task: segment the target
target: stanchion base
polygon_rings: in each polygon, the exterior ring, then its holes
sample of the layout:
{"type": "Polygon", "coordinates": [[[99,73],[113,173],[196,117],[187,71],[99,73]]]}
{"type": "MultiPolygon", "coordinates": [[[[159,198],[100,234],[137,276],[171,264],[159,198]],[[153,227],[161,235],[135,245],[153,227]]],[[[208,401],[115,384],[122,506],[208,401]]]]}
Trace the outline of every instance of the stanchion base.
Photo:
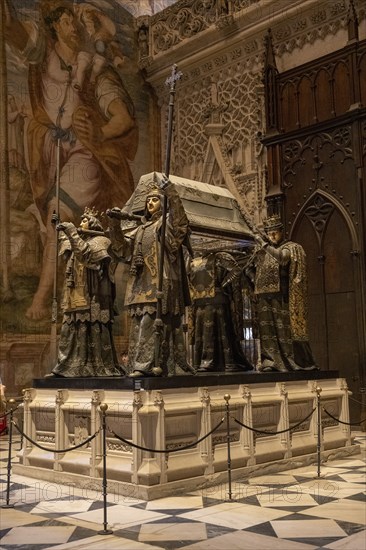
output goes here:
{"type": "Polygon", "coordinates": [[[14,508],[15,506],[15,504],[5,504],[0,507],[4,509],[9,508],[14,508]]]}
{"type": "Polygon", "coordinates": [[[97,534],[104,535],[108,535],[113,534],[113,531],[111,530],[102,530],[97,532],[99,533],[97,534]]]}

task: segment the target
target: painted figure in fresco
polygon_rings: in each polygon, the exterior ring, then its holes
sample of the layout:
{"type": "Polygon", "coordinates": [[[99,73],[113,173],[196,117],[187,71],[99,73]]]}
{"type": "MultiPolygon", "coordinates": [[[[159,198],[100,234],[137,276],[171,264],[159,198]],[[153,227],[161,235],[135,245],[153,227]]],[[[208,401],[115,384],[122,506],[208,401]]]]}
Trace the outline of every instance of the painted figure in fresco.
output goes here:
{"type": "Polygon", "coordinates": [[[183,257],[182,245],[187,237],[188,229],[188,220],[175,187],[170,181],[164,179],[158,188],[154,188],[147,194],[142,225],[125,233],[122,230],[119,220],[113,217],[122,211],[118,208],[114,208],[106,213],[110,216],[110,235],[113,253],[122,260],[130,263],[130,271],[126,290],[125,301],[131,320],[128,352],[130,376],[148,376],[180,374],[193,371],[187,362],[184,338],[182,327],[182,318],[185,308],[189,303],[189,292],[183,257]],[[169,212],[167,216],[162,297],[162,312],[160,332],[160,346],[156,357],[156,324],[159,258],[161,249],[160,245],[162,220],[162,206],[163,194],[167,195],[169,212]]]}
{"type": "Polygon", "coordinates": [[[74,6],[74,10],[78,19],[82,24],[86,31],[87,39],[84,43],[90,42],[88,50],[93,54],[93,71],[91,79],[93,79],[107,62],[111,62],[117,68],[121,67],[124,62],[124,57],[119,47],[116,37],[116,26],[110,18],[94,6],[87,3],[81,3],[74,6]]]}
{"type": "MultiPolygon", "coordinates": [[[[46,229],[42,267],[39,285],[26,316],[34,320],[44,318],[48,312],[48,301],[52,290],[55,261],[55,232],[51,222],[52,214],[56,209],[56,179],[60,190],[60,218],[76,222],[86,206],[96,205],[102,210],[117,202],[124,204],[133,190],[133,180],[128,161],[134,158],[137,145],[137,132],[133,104],[114,65],[107,57],[103,58],[105,51],[110,52],[110,45],[104,32],[104,49],[100,46],[100,53],[95,49],[103,40],[92,42],[90,38],[91,24],[97,20],[95,7],[90,14],[83,4],[76,9],[73,3],[66,0],[44,0],[40,2],[40,25],[31,20],[18,20],[13,7],[6,1],[6,40],[21,59],[29,63],[29,90],[33,114],[28,126],[28,142],[30,174],[33,197],[46,229]],[[87,19],[90,24],[86,30],[85,23],[87,19]],[[59,162],[59,179],[56,171],[59,162]]],[[[100,11],[100,28],[106,25],[106,19],[100,11]]]]}
{"type": "Polygon", "coordinates": [[[254,293],[256,300],[256,309],[261,351],[261,366],[260,370],[264,372],[275,371],[283,372],[301,370],[313,370],[318,368],[312,355],[307,333],[307,289],[306,258],[305,253],[301,245],[283,239],[283,225],[278,215],[273,215],[265,220],[264,227],[269,240],[263,239],[260,235],[256,235],[257,245],[250,263],[244,272],[254,282],[254,293]]]}
{"type": "Polygon", "coordinates": [[[24,129],[26,114],[24,104],[19,108],[16,99],[13,95],[8,95],[8,111],[7,115],[8,119],[8,140],[9,162],[9,166],[24,171],[26,167],[25,164],[24,137],[24,129]]]}
{"type": "Polygon", "coordinates": [[[57,364],[49,376],[77,377],[121,376],[124,374],[123,367],[119,366],[112,334],[115,295],[114,274],[115,264],[109,252],[110,240],[104,235],[103,228],[94,211],[85,210],[78,230],[72,222],[63,222],[56,225],[57,232],[61,232],[60,254],[67,260],[62,304],[63,320],[60,335],[57,364]]]}
{"type": "Polygon", "coordinates": [[[190,263],[189,278],[192,303],[192,322],[193,366],[197,369],[197,373],[205,373],[213,371],[234,372],[252,370],[252,366],[245,356],[241,347],[241,342],[243,335],[242,271],[233,256],[226,252],[212,252],[205,255],[199,255],[193,258],[190,263]]]}

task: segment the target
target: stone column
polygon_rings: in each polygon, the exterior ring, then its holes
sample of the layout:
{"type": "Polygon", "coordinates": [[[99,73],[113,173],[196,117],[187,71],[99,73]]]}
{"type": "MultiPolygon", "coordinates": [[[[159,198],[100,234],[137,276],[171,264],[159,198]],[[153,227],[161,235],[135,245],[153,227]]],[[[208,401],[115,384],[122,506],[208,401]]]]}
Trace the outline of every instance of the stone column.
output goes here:
{"type": "MultiPolygon", "coordinates": [[[[66,433],[65,424],[65,420],[63,406],[68,397],[68,393],[67,390],[57,390],[55,398],[55,449],[64,449],[68,446],[67,443],[65,433],[66,433]]],[[[54,453],[54,464],[53,469],[57,471],[62,471],[62,467],[60,464],[61,459],[64,457],[65,453],[54,453]]]]}
{"type": "MultiPolygon", "coordinates": [[[[95,389],[92,393],[91,402],[90,432],[89,437],[94,434],[97,430],[101,429],[101,413],[99,407],[104,398],[104,393],[95,389]]],[[[91,441],[90,472],[90,477],[98,477],[98,469],[97,467],[100,463],[102,459],[102,439],[103,435],[101,431],[100,434],[91,441]]],[[[108,415],[108,409],[107,412],[108,415]]]]}
{"type": "MultiPolygon", "coordinates": [[[[156,431],[156,447],[154,448],[161,449],[166,448],[165,425],[165,414],[164,401],[162,393],[160,390],[157,390],[154,399],[154,404],[158,411],[158,417],[156,431]]],[[[167,467],[169,458],[169,454],[161,453],[156,453],[156,460],[160,467],[161,472],[160,477],[160,483],[167,483],[167,467]]]]}
{"type": "MultiPolygon", "coordinates": [[[[280,394],[282,398],[280,414],[280,420],[278,426],[278,431],[289,430],[289,419],[288,396],[288,392],[285,383],[281,383],[279,386],[280,394]]],[[[284,458],[288,458],[292,456],[290,432],[286,431],[286,432],[279,434],[281,444],[284,449],[284,458]]]]}
{"type": "MultiPolygon", "coordinates": [[[[35,390],[29,388],[24,390],[23,395],[24,410],[23,431],[27,436],[34,440],[35,440],[36,432],[35,426],[32,417],[31,404],[35,395],[35,390]]],[[[20,460],[23,465],[29,466],[29,460],[27,457],[31,451],[33,447],[32,443],[25,438],[23,438],[22,448],[19,453],[20,460]]]]}
{"type": "Polygon", "coordinates": [[[141,457],[141,464],[138,469],[138,483],[150,486],[159,484],[161,473],[160,464],[153,450],[157,448],[157,429],[159,417],[159,412],[156,407],[154,401],[153,392],[145,392],[143,406],[139,409],[138,413],[140,436],[138,440],[138,444],[145,448],[151,450],[143,450],[141,457]]]}
{"type": "MultiPolygon", "coordinates": [[[[201,394],[202,411],[201,416],[201,426],[200,433],[199,437],[202,437],[211,431],[212,427],[211,406],[211,400],[209,391],[207,387],[202,387],[204,388],[200,388],[201,394]]],[[[203,463],[206,465],[204,473],[206,475],[210,475],[214,473],[214,458],[212,440],[212,434],[202,441],[199,445],[200,452],[203,463]]]]}
{"type": "MultiPolygon", "coordinates": [[[[250,430],[245,428],[241,428],[241,432],[240,437],[241,443],[243,450],[248,457],[247,466],[253,465],[256,463],[255,454],[255,443],[254,432],[250,430]]],[[[252,402],[252,395],[250,390],[248,386],[241,386],[241,394],[244,401],[243,414],[242,423],[249,427],[253,427],[252,402]]]]}
{"type": "Polygon", "coordinates": [[[349,425],[350,421],[349,408],[349,391],[346,379],[343,378],[338,380],[340,388],[344,393],[341,399],[341,404],[340,409],[339,420],[348,424],[340,424],[341,430],[347,438],[347,445],[351,445],[352,441],[351,440],[351,426],[349,425]]]}
{"type": "MultiPolygon", "coordinates": [[[[142,444],[141,429],[139,414],[138,415],[139,411],[143,405],[142,397],[140,391],[134,391],[133,397],[132,422],[132,440],[135,444],[140,445],[142,444]]],[[[142,451],[132,446],[132,453],[131,476],[131,482],[138,485],[138,471],[142,461],[142,451]]]]}

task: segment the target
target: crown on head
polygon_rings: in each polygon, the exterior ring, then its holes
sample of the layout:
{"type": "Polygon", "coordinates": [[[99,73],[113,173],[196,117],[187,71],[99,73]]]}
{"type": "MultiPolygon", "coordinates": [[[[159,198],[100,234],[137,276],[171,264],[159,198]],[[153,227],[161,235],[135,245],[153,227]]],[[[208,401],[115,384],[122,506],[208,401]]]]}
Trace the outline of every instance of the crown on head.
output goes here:
{"type": "Polygon", "coordinates": [[[82,214],[92,216],[97,218],[99,215],[99,217],[103,216],[103,213],[99,213],[99,211],[93,206],[92,208],[86,207],[85,206],[84,213],[82,214]]]}
{"type": "Polygon", "coordinates": [[[155,184],[148,190],[147,197],[156,196],[157,196],[161,197],[162,193],[161,189],[155,184]]]}
{"type": "Polygon", "coordinates": [[[283,228],[283,224],[281,218],[279,214],[273,214],[265,219],[263,223],[264,223],[264,229],[267,231],[271,230],[282,229],[283,228]]]}

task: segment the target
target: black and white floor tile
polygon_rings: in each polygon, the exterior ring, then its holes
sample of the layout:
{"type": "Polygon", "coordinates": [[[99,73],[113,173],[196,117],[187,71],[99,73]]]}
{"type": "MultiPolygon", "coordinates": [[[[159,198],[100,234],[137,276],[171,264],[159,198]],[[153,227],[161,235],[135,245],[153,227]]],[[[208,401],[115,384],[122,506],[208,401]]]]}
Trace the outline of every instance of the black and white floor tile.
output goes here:
{"type": "MultiPolygon", "coordinates": [[[[108,495],[107,520],[112,534],[99,534],[103,529],[103,503],[99,495],[90,491],[87,495],[78,489],[11,474],[9,500],[13,508],[0,508],[0,549],[29,550],[55,549],[124,550],[253,550],[314,550],[318,549],[341,550],[366,550],[366,510],[365,501],[366,433],[357,432],[355,441],[362,447],[359,455],[327,463],[321,467],[321,476],[317,478],[317,466],[313,465],[273,475],[253,477],[247,482],[232,482],[232,499],[228,500],[228,487],[224,485],[190,493],[183,496],[172,496],[148,502],[127,497],[108,495]]],[[[8,438],[2,434],[0,438],[0,506],[7,503],[7,472],[8,438]]]]}

